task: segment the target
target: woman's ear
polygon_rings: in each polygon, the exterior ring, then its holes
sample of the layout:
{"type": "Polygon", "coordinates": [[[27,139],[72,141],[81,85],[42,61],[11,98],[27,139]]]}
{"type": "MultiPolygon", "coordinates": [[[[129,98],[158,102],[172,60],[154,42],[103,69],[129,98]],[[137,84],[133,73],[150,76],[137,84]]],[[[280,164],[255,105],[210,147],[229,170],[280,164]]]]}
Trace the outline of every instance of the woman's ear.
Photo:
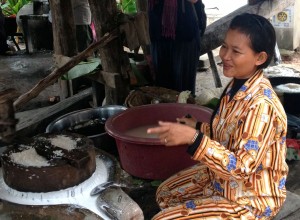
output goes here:
{"type": "Polygon", "coordinates": [[[268,56],[266,52],[263,51],[259,53],[257,57],[256,64],[258,66],[259,66],[266,62],[268,58],[268,56]]]}

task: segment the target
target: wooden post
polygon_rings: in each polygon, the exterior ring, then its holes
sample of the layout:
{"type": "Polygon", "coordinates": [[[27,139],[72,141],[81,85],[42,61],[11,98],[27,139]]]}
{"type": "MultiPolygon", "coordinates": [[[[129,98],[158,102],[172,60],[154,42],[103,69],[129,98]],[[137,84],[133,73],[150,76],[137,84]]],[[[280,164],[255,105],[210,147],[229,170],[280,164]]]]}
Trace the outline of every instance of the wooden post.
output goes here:
{"type": "Polygon", "coordinates": [[[13,99],[14,99],[19,95],[17,91],[14,89],[6,89],[8,90],[1,91],[0,94],[0,141],[8,142],[8,143],[12,141],[15,135],[17,121],[19,120],[15,119],[15,114],[13,104],[13,99]]]}
{"type": "MultiPolygon", "coordinates": [[[[54,54],[58,55],[62,55],[70,57],[74,57],[77,53],[76,34],[71,0],[49,0],[52,18],[53,40],[54,54]]],[[[61,99],[67,98],[68,96],[72,95],[72,89],[69,81],[59,79],[60,87],[61,91],[61,99]]]]}
{"type": "Polygon", "coordinates": [[[137,10],[140,11],[147,12],[147,7],[148,9],[147,5],[148,1],[146,0],[136,0],[137,10]]]}
{"type": "MultiPolygon", "coordinates": [[[[147,14],[148,8],[148,1],[146,0],[136,0],[137,10],[139,12],[146,12],[147,14]]],[[[141,46],[142,50],[143,50],[144,56],[150,55],[150,49],[149,45],[144,45],[146,46],[141,46]]]]}
{"type": "MultiPolygon", "coordinates": [[[[106,104],[123,104],[126,98],[129,93],[129,81],[128,77],[126,73],[122,73],[121,69],[123,56],[124,52],[121,40],[117,38],[104,47],[99,49],[102,67],[104,71],[111,73],[120,73],[120,79],[117,81],[119,82],[115,89],[105,84],[105,92],[106,104]]],[[[89,0],[93,20],[95,24],[96,33],[98,38],[102,37],[106,32],[109,32],[117,26],[117,13],[118,13],[116,1],[114,0],[89,0]]]]}

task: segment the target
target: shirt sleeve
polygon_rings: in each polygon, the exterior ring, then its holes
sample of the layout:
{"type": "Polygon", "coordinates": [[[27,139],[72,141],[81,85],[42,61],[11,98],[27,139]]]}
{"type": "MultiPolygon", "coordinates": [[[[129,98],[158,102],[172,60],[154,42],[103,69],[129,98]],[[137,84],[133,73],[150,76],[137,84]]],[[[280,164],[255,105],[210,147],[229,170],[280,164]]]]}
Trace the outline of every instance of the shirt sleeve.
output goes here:
{"type": "Polygon", "coordinates": [[[286,121],[282,118],[276,116],[276,111],[270,102],[264,100],[264,101],[252,105],[239,121],[238,126],[233,133],[235,141],[232,146],[228,147],[223,146],[218,142],[210,139],[208,135],[203,135],[201,142],[197,149],[192,157],[195,160],[199,160],[205,164],[214,172],[222,178],[226,180],[230,178],[242,179],[246,179],[257,170],[266,154],[272,144],[278,143],[285,144],[280,142],[282,134],[286,128],[286,121]]]}
{"type": "Polygon", "coordinates": [[[210,137],[210,124],[205,122],[202,122],[200,126],[200,127],[199,131],[203,133],[205,135],[209,137],[210,137]]]}

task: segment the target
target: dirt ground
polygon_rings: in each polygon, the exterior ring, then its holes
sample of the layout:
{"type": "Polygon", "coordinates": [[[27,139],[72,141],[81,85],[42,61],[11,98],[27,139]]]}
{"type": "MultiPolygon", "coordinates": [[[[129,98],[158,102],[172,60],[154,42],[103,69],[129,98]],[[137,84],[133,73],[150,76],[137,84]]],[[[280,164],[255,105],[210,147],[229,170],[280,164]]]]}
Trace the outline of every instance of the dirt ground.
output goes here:
{"type": "MultiPolygon", "coordinates": [[[[14,88],[21,94],[29,90],[38,82],[50,73],[53,69],[52,51],[40,51],[30,55],[25,53],[25,51],[21,51],[12,56],[0,56],[0,91],[9,88],[14,88]]],[[[220,75],[223,87],[221,88],[216,88],[210,67],[207,64],[202,70],[197,73],[196,86],[196,101],[201,104],[211,97],[218,97],[224,87],[230,79],[228,79],[222,75],[222,70],[220,66],[217,67],[220,75]]],[[[145,219],[149,219],[156,213],[160,211],[155,201],[155,193],[157,186],[151,181],[147,181],[143,181],[144,187],[142,188],[126,191],[141,207],[144,212],[145,219]]],[[[27,110],[50,105],[49,101],[49,97],[54,96],[59,96],[59,87],[57,82],[46,89],[37,97],[29,102],[22,110],[27,110]]],[[[281,66],[293,69],[295,73],[300,73],[300,52],[286,51],[282,55],[283,62],[278,66],[281,66]]],[[[287,189],[300,195],[298,180],[298,176],[300,171],[299,161],[291,163],[291,177],[287,181],[287,189]]]]}
{"type": "MultiPolygon", "coordinates": [[[[53,69],[52,51],[40,51],[33,54],[27,54],[25,50],[21,50],[10,56],[0,56],[0,91],[10,88],[16,89],[20,95],[28,91],[42,79],[48,75],[53,69]]],[[[58,96],[60,92],[58,84],[55,83],[47,88],[43,91],[34,99],[27,104],[21,109],[22,111],[46,106],[49,105],[48,100],[50,96],[58,96]]]]}

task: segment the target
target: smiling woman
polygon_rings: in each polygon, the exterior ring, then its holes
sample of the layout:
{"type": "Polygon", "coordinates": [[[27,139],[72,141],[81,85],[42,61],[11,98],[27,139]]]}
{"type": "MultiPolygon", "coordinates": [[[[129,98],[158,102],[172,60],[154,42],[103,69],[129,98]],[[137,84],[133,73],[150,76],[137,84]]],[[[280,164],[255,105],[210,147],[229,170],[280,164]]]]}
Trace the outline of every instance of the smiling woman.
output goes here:
{"type": "Polygon", "coordinates": [[[276,39],[274,29],[267,19],[258,15],[245,13],[234,17],[230,24],[220,51],[220,58],[222,59],[224,75],[233,78],[224,90],[219,102],[213,113],[209,123],[185,117],[177,119],[177,123],[172,122],[160,121],[159,126],[148,129],[148,133],[157,134],[162,144],[169,148],[184,144],[189,144],[187,151],[191,158],[199,163],[172,176],[163,182],[159,187],[156,194],[156,200],[162,211],[155,215],[153,219],[194,219],[205,216],[206,220],[219,219],[269,219],[276,215],[285,201],[286,195],[285,183],[288,171],[288,167],[285,161],[286,151],[287,117],[283,107],[268,79],[264,77],[262,69],[269,65],[273,56],[276,39]]]}

